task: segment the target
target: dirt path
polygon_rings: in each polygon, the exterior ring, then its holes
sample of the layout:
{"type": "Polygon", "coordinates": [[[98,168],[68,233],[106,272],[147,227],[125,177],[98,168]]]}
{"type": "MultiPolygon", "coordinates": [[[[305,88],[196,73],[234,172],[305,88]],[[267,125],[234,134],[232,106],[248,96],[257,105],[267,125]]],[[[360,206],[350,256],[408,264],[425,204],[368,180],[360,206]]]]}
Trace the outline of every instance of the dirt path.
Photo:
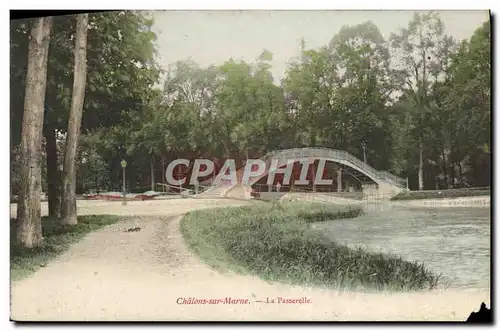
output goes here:
{"type": "Polygon", "coordinates": [[[153,216],[137,216],[88,235],[83,241],[74,245],[65,253],[30,278],[13,284],[11,292],[11,317],[16,320],[90,320],[94,321],[169,320],[228,320],[245,321],[249,320],[280,321],[301,320],[463,320],[484,301],[489,305],[489,290],[457,291],[391,294],[344,293],[295,287],[281,284],[269,284],[255,277],[230,274],[221,274],[209,268],[187,249],[179,231],[180,216],[170,216],[192,209],[243,203],[227,200],[220,200],[216,202],[181,200],[186,202],[151,204],[148,209],[139,204],[129,209],[105,207],[102,213],[117,213],[118,209],[124,214],[145,213],[153,216]],[[220,300],[217,304],[179,304],[183,298],[210,299],[220,300]],[[279,298],[307,298],[311,303],[277,304],[279,298]],[[247,304],[225,304],[226,298],[249,300],[247,304]],[[141,231],[128,233],[123,231],[131,227],[141,227],[141,231]],[[267,299],[275,300],[276,304],[258,303],[267,299]],[[154,216],[167,206],[169,210],[163,210],[164,216],[154,216]]]}
{"type": "MultiPolygon", "coordinates": [[[[189,199],[171,198],[173,199],[142,201],[130,201],[125,205],[118,201],[82,200],[77,200],[78,215],[110,214],[128,216],[163,216],[178,215],[192,210],[219,207],[231,205],[240,205],[250,203],[249,201],[226,199],[189,199]]],[[[17,214],[17,203],[10,203],[11,217],[15,218],[17,214]]],[[[48,215],[48,206],[47,202],[42,202],[41,207],[41,216],[48,215]]]]}

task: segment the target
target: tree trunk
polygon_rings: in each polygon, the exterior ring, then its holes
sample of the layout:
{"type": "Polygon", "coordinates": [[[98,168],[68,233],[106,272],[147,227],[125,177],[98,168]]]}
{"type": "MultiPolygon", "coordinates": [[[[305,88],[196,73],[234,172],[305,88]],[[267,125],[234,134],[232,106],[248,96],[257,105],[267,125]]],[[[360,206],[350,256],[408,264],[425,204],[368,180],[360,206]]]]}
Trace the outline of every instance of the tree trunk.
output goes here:
{"type": "MultiPolygon", "coordinates": [[[[182,166],[178,165],[178,172],[177,170],[178,175],[178,179],[181,179],[182,176],[180,175],[182,174],[181,167],[182,166]]],[[[182,185],[180,182],[179,187],[179,193],[182,193],[182,185]]]]}
{"type": "Polygon", "coordinates": [[[50,40],[50,33],[52,25],[52,17],[42,17],[35,20],[30,36],[24,107],[24,115],[22,126],[21,151],[20,159],[21,163],[20,175],[21,179],[17,218],[17,229],[16,238],[19,245],[28,248],[41,246],[43,242],[41,218],[41,158],[45,96],[47,72],[47,63],[50,40]]]}
{"type": "Polygon", "coordinates": [[[85,91],[87,70],[86,59],[87,35],[88,14],[77,14],[76,37],[74,53],[75,57],[73,91],[71,109],[69,118],[65,154],[63,176],[62,218],[61,224],[77,224],[76,201],[76,196],[75,191],[76,187],[76,158],[81,122],[85,91]]]}
{"type": "Polygon", "coordinates": [[[150,161],[150,171],[151,187],[151,191],[155,191],[155,173],[154,160],[154,156],[151,156],[150,161]]]}
{"type": "Polygon", "coordinates": [[[164,161],[166,161],[164,157],[161,158],[162,170],[162,183],[165,185],[162,185],[163,189],[163,192],[165,192],[166,186],[165,188],[166,172],[165,166],[166,162],[164,161]]]}
{"type": "Polygon", "coordinates": [[[465,186],[464,183],[463,173],[462,162],[460,161],[458,162],[459,172],[459,177],[461,186],[463,187],[465,186]]]}
{"type": "Polygon", "coordinates": [[[313,131],[311,131],[310,134],[310,147],[316,147],[316,133],[313,131]]]}
{"type": "Polygon", "coordinates": [[[444,175],[445,189],[448,189],[448,183],[447,166],[446,156],[445,153],[444,148],[441,148],[441,152],[443,160],[443,169],[444,175]]]}
{"type": "Polygon", "coordinates": [[[451,188],[455,188],[455,180],[456,176],[455,165],[455,161],[452,161],[451,168],[451,188]]]}
{"type": "Polygon", "coordinates": [[[58,165],[57,147],[56,136],[56,131],[52,128],[47,128],[45,136],[46,140],[46,148],[47,170],[47,188],[48,206],[48,210],[49,216],[58,218],[60,215],[60,194],[59,185],[60,177],[58,165]]]}
{"type": "MultiPolygon", "coordinates": [[[[126,169],[126,178],[128,190],[130,192],[136,190],[137,186],[137,177],[138,172],[136,166],[133,162],[131,162],[127,164],[126,169]]],[[[140,186],[142,190],[142,182],[140,186]]]]}
{"type": "Polygon", "coordinates": [[[293,133],[292,148],[296,148],[297,142],[297,130],[296,125],[297,127],[296,120],[295,116],[294,114],[293,127],[293,133]]]}
{"type": "Polygon", "coordinates": [[[419,147],[419,161],[418,176],[419,186],[419,190],[423,190],[424,186],[423,175],[423,147],[422,142],[420,142],[419,147]]]}
{"type": "Polygon", "coordinates": [[[314,161],[311,166],[312,172],[311,176],[312,180],[312,191],[315,192],[316,192],[316,164],[314,161]]]}

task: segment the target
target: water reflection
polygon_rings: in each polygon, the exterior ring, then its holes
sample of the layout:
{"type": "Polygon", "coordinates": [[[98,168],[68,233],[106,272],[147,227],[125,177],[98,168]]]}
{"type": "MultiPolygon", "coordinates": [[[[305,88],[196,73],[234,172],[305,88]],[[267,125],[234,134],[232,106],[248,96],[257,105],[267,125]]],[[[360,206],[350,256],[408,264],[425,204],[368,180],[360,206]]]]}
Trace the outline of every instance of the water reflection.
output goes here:
{"type": "Polygon", "coordinates": [[[424,262],[427,267],[438,273],[442,273],[450,282],[450,287],[471,288],[489,288],[490,276],[490,208],[408,208],[385,205],[369,205],[364,207],[366,215],[352,220],[338,220],[324,223],[318,226],[327,231],[339,242],[352,246],[361,246],[373,251],[397,254],[407,260],[424,262]]]}

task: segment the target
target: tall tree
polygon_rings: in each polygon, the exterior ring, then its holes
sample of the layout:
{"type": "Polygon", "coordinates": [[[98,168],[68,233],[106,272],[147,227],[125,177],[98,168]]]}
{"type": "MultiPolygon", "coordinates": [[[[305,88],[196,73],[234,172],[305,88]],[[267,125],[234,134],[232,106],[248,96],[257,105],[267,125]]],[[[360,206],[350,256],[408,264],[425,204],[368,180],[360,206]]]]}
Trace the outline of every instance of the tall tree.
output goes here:
{"type": "Polygon", "coordinates": [[[343,148],[363,159],[363,145],[366,144],[369,163],[377,168],[386,168],[388,165],[386,161],[390,150],[386,147],[390,146],[389,133],[386,128],[388,120],[387,107],[390,95],[395,89],[391,83],[390,58],[388,44],[375,24],[369,20],[360,24],[352,26],[344,26],[331,41],[328,47],[330,61],[336,75],[335,80],[330,82],[330,118],[334,119],[339,131],[344,130],[344,138],[347,143],[343,148]]]}
{"type": "Polygon", "coordinates": [[[21,146],[21,172],[20,195],[18,210],[17,240],[20,245],[29,248],[39,246],[43,243],[41,217],[41,162],[42,134],[44,111],[47,70],[47,62],[52,22],[52,17],[43,17],[35,20],[31,30],[29,46],[23,121],[22,125],[21,146]]]}
{"type": "Polygon", "coordinates": [[[61,172],[64,161],[63,157],[64,151],[59,157],[57,137],[59,133],[66,133],[68,120],[71,96],[71,88],[73,83],[72,76],[72,68],[74,53],[73,43],[76,23],[73,16],[58,16],[54,18],[48,64],[46,102],[46,111],[44,119],[44,136],[46,143],[47,195],[49,216],[56,217],[60,217],[62,185],[61,180],[61,172]]]}
{"type": "Polygon", "coordinates": [[[459,50],[452,58],[448,79],[442,89],[442,107],[447,111],[449,119],[446,128],[449,137],[451,148],[451,163],[458,166],[458,179],[461,185],[470,184],[484,186],[489,184],[490,180],[489,173],[490,160],[491,96],[491,53],[490,22],[486,22],[477,29],[469,41],[463,41],[459,50]]]}
{"type": "Polygon", "coordinates": [[[78,144],[85,94],[87,70],[86,60],[87,46],[88,14],[79,14],[76,18],[77,22],[76,27],[75,50],[74,79],[71,109],[69,118],[63,174],[63,184],[62,209],[61,222],[64,224],[77,224],[76,197],[76,160],[78,144]]]}
{"type": "Polygon", "coordinates": [[[400,82],[401,90],[411,101],[412,110],[413,134],[419,155],[418,168],[418,184],[419,190],[424,190],[424,146],[429,145],[429,141],[433,134],[429,127],[432,114],[430,103],[429,94],[432,84],[431,77],[437,75],[434,68],[439,68],[441,46],[449,44],[446,40],[450,38],[444,34],[444,26],[437,12],[415,13],[407,28],[400,29],[399,33],[391,35],[391,40],[396,60],[399,64],[400,82]]]}
{"type": "MultiPolygon", "coordinates": [[[[132,115],[140,112],[144,98],[157,80],[159,71],[154,59],[155,52],[154,43],[156,36],[151,30],[153,22],[147,11],[114,11],[110,12],[89,14],[88,49],[87,57],[88,73],[82,123],[82,132],[96,128],[118,126],[129,121],[132,115]]],[[[64,151],[54,147],[59,144],[55,137],[65,136],[68,126],[68,120],[72,97],[75,28],[76,22],[74,15],[55,17],[51,33],[48,64],[44,124],[44,134],[46,150],[49,215],[58,215],[57,211],[61,182],[59,169],[64,163],[64,151]]],[[[19,144],[21,136],[22,106],[24,95],[27,61],[29,29],[34,20],[13,20],[11,25],[11,143],[13,147],[19,144]]],[[[110,165],[110,172],[113,173],[119,169],[113,169],[114,160],[106,159],[110,165]]]]}

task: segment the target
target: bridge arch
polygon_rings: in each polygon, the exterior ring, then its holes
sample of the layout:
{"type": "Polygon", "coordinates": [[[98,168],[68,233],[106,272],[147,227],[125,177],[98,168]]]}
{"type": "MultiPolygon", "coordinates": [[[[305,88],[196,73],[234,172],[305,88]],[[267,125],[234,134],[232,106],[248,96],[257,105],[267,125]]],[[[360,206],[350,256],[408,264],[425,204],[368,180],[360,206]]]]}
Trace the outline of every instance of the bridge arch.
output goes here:
{"type": "MultiPolygon", "coordinates": [[[[324,148],[298,148],[294,149],[291,149],[275,151],[267,154],[261,159],[267,163],[274,159],[286,161],[286,164],[308,160],[324,160],[339,163],[354,169],[364,174],[378,184],[390,184],[401,188],[405,187],[406,180],[391,174],[386,171],[378,171],[366,163],[365,163],[346,151],[324,148]]],[[[278,169],[268,169],[263,176],[270,172],[276,171],[278,169]]],[[[285,166],[284,162],[281,166],[285,166]]]]}
{"type": "MultiPolygon", "coordinates": [[[[251,178],[249,183],[245,186],[251,186],[264,177],[291,163],[320,160],[330,161],[338,163],[353,169],[363,174],[372,180],[381,188],[386,191],[398,192],[406,190],[406,179],[398,177],[386,171],[380,171],[375,169],[346,151],[324,148],[297,148],[293,149],[281,150],[270,152],[260,159],[266,163],[266,171],[261,175],[251,178]],[[272,160],[278,160],[278,167],[270,168],[272,160]]],[[[246,167],[242,167],[237,172],[238,181],[241,183],[242,174],[246,167]]],[[[225,190],[220,190],[223,196],[228,193],[234,185],[232,186],[226,186],[225,190]]],[[[214,189],[215,187],[206,191],[208,193],[214,189]]],[[[221,184],[216,187],[224,186],[226,184],[221,184]]]]}
{"type": "MultiPolygon", "coordinates": [[[[362,173],[342,164],[330,159],[320,158],[305,158],[301,159],[297,159],[286,163],[279,163],[278,168],[267,169],[265,173],[256,177],[251,177],[248,185],[253,186],[257,184],[267,186],[267,182],[266,177],[270,176],[274,173],[292,163],[294,164],[294,168],[292,175],[288,184],[284,184],[284,173],[276,174],[272,185],[275,186],[275,182],[278,181],[283,185],[290,185],[298,180],[297,174],[301,172],[302,168],[297,169],[295,167],[305,161],[310,161],[305,165],[309,167],[305,179],[310,181],[310,185],[312,185],[312,181],[320,175],[317,162],[313,163],[315,161],[325,161],[333,163],[342,171],[342,177],[345,173],[356,182],[361,185],[367,184],[366,180],[363,180],[359,177],[363,177],[371,179],[362,173]],[[266,180],[266,183],[262,180],[266,180]]],[[[325,178],[325,173],[331,173],[331,164],[325,163],[321,179],[334,181],[332,184],[336,183],[339,178],[334,176],[333,178],[328,175],[325,178]]]]}

